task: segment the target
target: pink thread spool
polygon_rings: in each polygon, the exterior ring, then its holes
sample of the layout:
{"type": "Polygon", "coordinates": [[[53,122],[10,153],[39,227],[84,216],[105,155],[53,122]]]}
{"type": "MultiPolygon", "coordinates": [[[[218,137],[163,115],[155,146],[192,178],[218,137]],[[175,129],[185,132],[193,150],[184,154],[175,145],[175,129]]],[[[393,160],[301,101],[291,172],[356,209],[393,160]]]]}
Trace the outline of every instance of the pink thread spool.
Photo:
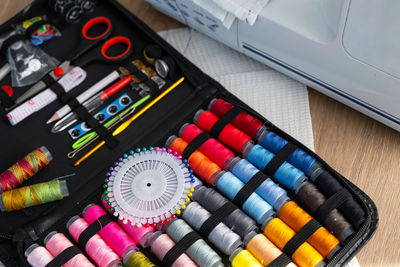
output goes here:
{"type": "MultiPolygon", "coordinates": [[[[47,250],[55,257],[56,257],[66,249],[74,245],[62,234],[55,231],[53,231],[46,236],[44,240],[45,245],[47,250]]],[[[81,253],[76,255],[63,265],[65,267],[75,267],[77,266],[82,267],[94,267],[94,265],[81,253]]]]}
{"type": "MultiPolygon", "coordinates": [[[[102,228],[99,232],[99,234],[110,246],[118,255],[119,257],[123,258],[128,251],[136,249],[137,250],[136,244],[124,230],[119,226],[117,222],[111,222],[102,228]]],[[[100,217],[104,215],[108,215],[106,211],[99,205],[89,204],[83,211],[83,215],[86,221],[90,224],[96,221],[100,217]]]]}
{"type": "Polygon", "coordinates": [[[26,249],[25,253],[25,257],[26,257],[29,264],[34,267],[44,267],[50,262],[51,262],[54,258],[46,248],[42,246],[40,246],[36,243],[35,243],[26,249]]]}
{"type": "MultiPolygon", "coordinates": [[[[147,247],[147,241],[153,232],[154,233],[155,229],[152,225],[146,226],[141,226],[143,227],[133,226],[130,222],[124,223],[124,221],[118,218],[118,222],[121,227],[128,233],[130,237],[132,237],[136,244],[140,244],[143,247],[147,247]]],[[[104,194],[102,197],[102,204],[105,209],[111,213],[108,209],[108,207],[107,203],[104,199],[104,194]]]]}
{"type": "MultiPolygon", "coordinates": [[[[166,234],[161,233],[163,232],[157,231],[159,232],[155,232],[152,236],[151,235],[148,242],[151,247],[151,251],[158,259],[162,261],[162,260],[170,249],[175,246],[175,242],[166,234]]],[[[193,266],[193,267],[197,266],[197,264],[193,262],[189,256],[186,255],[188,254],[183,253],[178,257],[172,265],[172,267],[189,267],[193,266]]]]}
{"type": "MultiPolygon", "coordinates": [[[[121,262],[118,255],[112,249],[97,233],[88,240],[84,248],[87,253],[87,255],[93,259],[95,263],[101,267],[113,267],[120,266],[121,262]]],[[[74,216],[68,221],[66,226],[69,232],[76,242],[78,242],[80,236],[83,231],[89,227],[89,223],[84,219],[78,216],[74,216]]]]}

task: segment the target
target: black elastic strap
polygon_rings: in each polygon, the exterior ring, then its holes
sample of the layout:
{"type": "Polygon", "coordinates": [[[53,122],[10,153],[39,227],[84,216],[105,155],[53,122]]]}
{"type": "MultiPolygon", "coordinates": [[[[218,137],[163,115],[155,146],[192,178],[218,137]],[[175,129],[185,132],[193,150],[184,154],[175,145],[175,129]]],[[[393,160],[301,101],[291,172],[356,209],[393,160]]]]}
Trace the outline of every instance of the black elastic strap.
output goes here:
{"type": "Polygon", "coordinates": [[[208,219],[204,221],[199,230],[199,234],[204,237],[208,237],[209,235],[216,226],[222,222],[228,216],[234,211],[239,208],[233,204],[234,203],[228,201],[213,213],[208,219]]]}
{"type": "Polygon", "coordinates": [[[124,65],[124,69],[125,68],[128,70],[130,74],[134,74],[138,72],[139,72],[139,70],[136,66],[131,63],[127,63],[129,64],[124,65]]]}
{"type": "Polygon", "coordinates": [[[314,218],[319,221],[322,222],[326,219],[327,215],[333,210],[341,206],[347,199],[351,198],[351,194],[344,188],[342,188],[342,189],[338,191],[326,200],[316,211],[313,215],[314,218]]]}
{"type": "Polygon", "coordinates": [[[182,239],[175,244],[175,246],[170,249],[166,254],[162,260],[162,265],[165,266],[172,266],[172,265],[180,255],[181,255],[193,244],[198,240],[201,239],[200,235],[199,235],[195,232],[191,232],[187,234],[182,238],[182,239]]]}
{"type": "Polygon", "coordinates": [[[74,97],[73,98],[69,100],[67,104],[71,109],[71,110],[75,110],[76,109],[80,106],[81,106],[81,105],[78,100],[74,97]]]}
{"type": "Polygon", "coordinates": [[[104,215],[100,217],[95,221],[79,235],[78,242],[79,246],[83,249],[85,249],[88,241],[103,228],[110,223],[113,222],[109,215],[104,215]]]}
{"type": "Polygon", "coordinates": [[[298,231],[286,244],[282,250],[287,256],[292,257],[293,254],[303,243],[307,241],[310,236],[321,227],[321,224],[316,221],[315,219],[312,219],[298,231]]]}
{"type": "Polygon", "coordinates": [[[240,108],[234,106],[217,121],[213,126],[210,131],[211,135],[217,138],[217,140],[219,136],[222,131],[236,116],[242,112],[240,109],[240,108]]]}
{"type": "Polygon", "coordinates": [[[298,147],[293,144],[288,142],[275,156],[266,166],[264,170],[265,174],[266,173],[271,177],[273,177],[276,172],[281,166],[290,156],[297,148],[298,147]]]}
{"type": "Polygon", "coordinates": [[[46,85],[47,88],[51,87],[51,85],[52,85],[57,82],[56,81],[49,73],[47,74],[43,77],[42,77],[41,81],[43,81],[46,85]]]}
{"type": "Polygon", "coordinates": [[[160,93],[160,89],[159,91],[158,85],[152,80],[150,79],[145,82],[145,83],[150,89],[150,93],[152,97],[157,97],[160,93]]]}
{"type": "Polygon", "coordinates": [[[54,83],[50,86],[48,87],[57,95],[58,99],[62,99],[61,98],[65,93],[66,95],[65,89],[60,83],[56,82],[54,83]]]}
{"type": "Polygon", "coordinates": [[[71,246],[66,249],[58,255],[51,261],[45,266],[47,267],[60,267],[62,266],[75,256],[82,253],[76,246],[71,246]]]}
{"type": "Polygon", "coordinates": [[[27,28],[25,32],[25,36],[29,39],[30,39],[32,34],[41,27],[46,24],[47,24],[47,22],[43,20],[39,20],[32,24],[27,28]]]}
{"type": "Polygon", "coordinates": [[[2,105],[7,108],[12,106],[14,105],[14,101],[12,99],[1,87],[0,90],[0,100],[2,105]]]}
{"type": "Polygon", "coordinates": [[[253,192],[268,178],[265,174],[261,172],[257,172],[242,188],[236,195],[232,201],[234,203],[240,207],[244,206],[243,205],[253,192]]]}
{"type": "Polygon", "coordinates": [[[279,267],[286,266],[292,262],[291,259],[285,254],[283,253],[280,255],[268,264],[267,267],[279,267]]]}
{"type": "Polygon", "coordinates": [[[202,132],[195,138],[190,142],[184,150],[182,154],[182,158],[187,159],[189,158],[191,154],[197,150],[203,144],[209,139],[211,138],[211,136],[205,132],[202,132]]]}
{"type": "Polygon", "coordinates": [[[119,142],[106,127],[93,117],[89,112],[83,105],[79,104],[77,108],[73,110],[77,115],[79,119],[87,124],[87,126],[91,128],[91,130],[95,131],[101,139],[105,141],[106,145],[111,149],[115,148],[119,143],[119,142]]]}
{"type": "Polygon", "coordinates": [[[138,79],[139,79],[141,83],[145,82],[150,79],[148,77],[148,76],[141,71],[139,71],[134,74],[138,79]]]}
{"type": "Polygon", "coordinates": [[[11,36],[3,42],[3,43],[0,50],[0,54],[6,55],[6,52],[9,47],[13,44],[17,42],[22,40],[26,40],[25,36],[20,34],[16,34],[11,36]]]}

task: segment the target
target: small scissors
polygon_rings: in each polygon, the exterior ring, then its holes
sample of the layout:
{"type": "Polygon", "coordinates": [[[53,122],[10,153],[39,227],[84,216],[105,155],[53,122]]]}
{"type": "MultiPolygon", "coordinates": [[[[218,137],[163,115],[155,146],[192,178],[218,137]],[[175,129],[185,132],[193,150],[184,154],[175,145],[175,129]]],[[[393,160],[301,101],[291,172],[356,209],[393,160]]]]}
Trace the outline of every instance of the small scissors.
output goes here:
{"type": "MultiPolygon", "coordinates": [[[[53,71],[49,72],[47,76],[56,81],[75,66],[79,66],[82,67],[94,62],[102,62],[112,64],[123,61],[128,58],[132,51],[132,46],[131,42],[127,37],[121,36],[117,36],[106,40],[111,34],[113,29],[111,21],[105,17],[95,17],[86,22],[82,28],[80,41],[78,46],[72,54],[74,55],[70,59],[63,62],[53,71]],[[123,44],[127,47],[121,54],[114,56],[109,56],[107,53],[110,48],[118,44],[123,44]],[[105,31],[96,36],[89,36],[88,31],[98,24],[104,24],[106,27],[105,31]],[[102,46],[98,46],[104,39],[105,41],[102,46]]],[[[9,109],[13,108],[20,103],[28,99],[42,90],[46,88],[46,84],[42,79],[33,86],[22,95],[15,100],[15,105],[9,109]]]]}

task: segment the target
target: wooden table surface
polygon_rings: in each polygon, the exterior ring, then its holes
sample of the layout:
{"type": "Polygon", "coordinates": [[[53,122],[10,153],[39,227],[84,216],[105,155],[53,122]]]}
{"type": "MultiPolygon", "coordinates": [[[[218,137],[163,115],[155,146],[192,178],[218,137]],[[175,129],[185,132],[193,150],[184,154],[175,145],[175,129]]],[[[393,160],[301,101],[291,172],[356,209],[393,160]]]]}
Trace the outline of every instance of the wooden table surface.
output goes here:
{"type": "MultiPolygon", "coordinates": [[[[400,219],[400,199],[399,195],[400,189],[400,134],[388,127],[312,89],[308,89],[314,137],[315,151],[334,168],[367,193],[374,201],[378,207],[380,222],[378,230],[374,236],[357,256],[362,266],[400,266],[400,231],[397,227],[400,219]]],[[[158,12],[142,0],[119,0],[122,4],[156,31],[182,27],[180,23],[158,12]]],[[[0,24],[14,15],[32,0],[0,0],[0,24]]]]}

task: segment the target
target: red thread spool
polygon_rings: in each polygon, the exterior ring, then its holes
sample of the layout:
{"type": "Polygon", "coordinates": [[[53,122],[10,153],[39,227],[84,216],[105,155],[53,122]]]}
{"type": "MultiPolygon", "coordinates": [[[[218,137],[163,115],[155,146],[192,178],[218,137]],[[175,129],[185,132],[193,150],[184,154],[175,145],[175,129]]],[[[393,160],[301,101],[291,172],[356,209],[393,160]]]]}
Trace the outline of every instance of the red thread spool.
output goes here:
{"type": "MultiPolygon", "coordinates": [[[[224,146],[215,139],[214,138],[210,138],[200,146],[198,150],[206,156],[212,161],[222,168],[227,167],[229,163],[235,156],[233,152],[224,146]]],[[[194,124],[186,124],[182,126],[179,132],[181,137],[186,141],[190,143],[200,134],[204,132],[194,124]]]]}
{"type": "MultiPolygon", "coordinates": [[[[223,143],[238,153],[242,153],[248,145],[253,143],[250,136],[249,136],[229,123],[222,130],[219,134],[219,136],[213,136],[223,143]]],[[[210,133],[214,125],[219,121],[218,117],[209,111],[199,110],[194,117],[194,121],[197,125],[199,127],[206,132],[210,133]]]]}
{"type": "MultiPolygon", "coordinates": [[[[191,169],[196,173],[196,175],[204,181],[210,184],[213,179],[214,174],[221,170],[221,169],[217,164],[213,162],[202,153],[198,151],[196,151],[187,159],[191,169]]],[[[176,136],[171,136],[166,143],[166,147],[171,149],[181,154],[182,154],[184,150],[188,144],[185,140],[176,136]]]]}
{"type": "MultiPolygon", "coordinates": [[[[251,137],[251,138],[256,139],[257,133],[264,124],[258,119],[245,112],[241,112],[230,122],[231,124],[251,137]]],[[[234,107],[233,105],[221,99],[215,99],[210,102],[209,111],[216,115],[216,116],[221,117],[234,107]]]]}

